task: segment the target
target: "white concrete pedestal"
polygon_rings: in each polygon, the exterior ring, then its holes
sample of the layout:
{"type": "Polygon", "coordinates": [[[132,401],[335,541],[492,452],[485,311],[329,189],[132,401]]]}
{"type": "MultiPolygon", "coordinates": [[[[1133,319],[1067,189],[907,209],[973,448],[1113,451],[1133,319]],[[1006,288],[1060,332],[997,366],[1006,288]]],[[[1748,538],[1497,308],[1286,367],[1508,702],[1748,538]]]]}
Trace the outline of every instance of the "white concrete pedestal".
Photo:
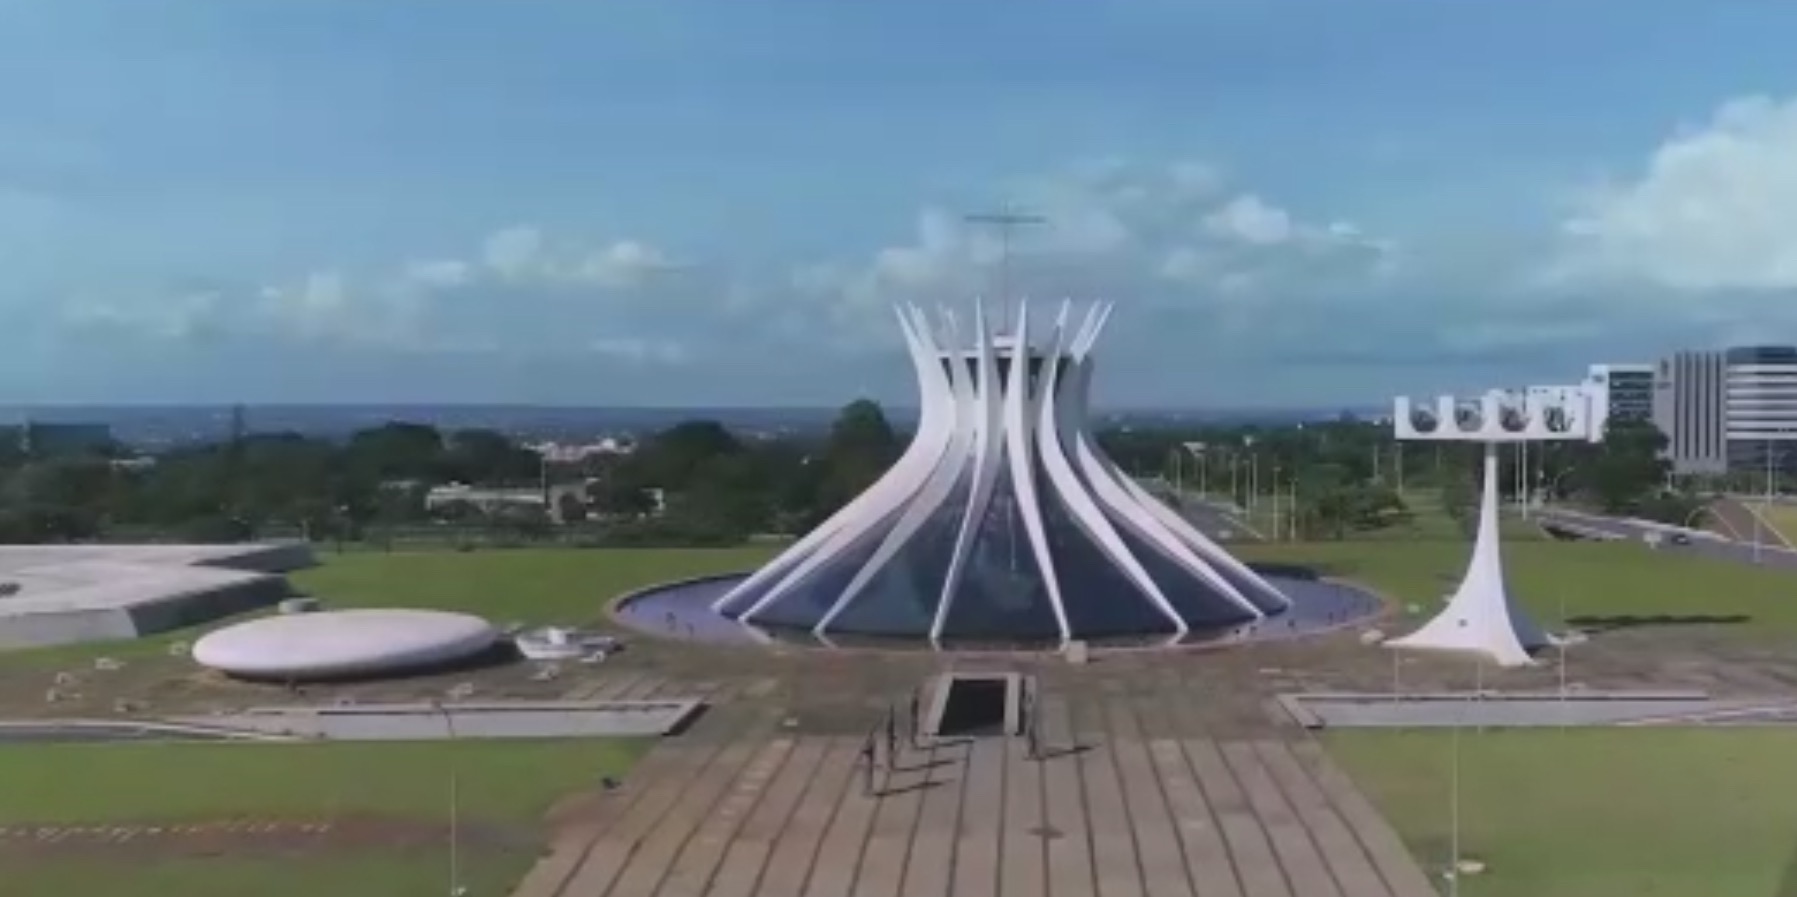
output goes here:
{"type": "Polygon", "coordinates": [[[1473,552],[1466,572],[1448,605],[1436,616],[1412,634],[1384,642],[1387,647],[1398,650],[1427,650],[1481,654],[1502,667],[1532,665],[1531,651],[1552,644],[1551,639],[1510,599],[1502,565],[1498,489],[1499,466],[1496,442],[1486,444],[1482,494],[1477,532],[1473,552]]]}

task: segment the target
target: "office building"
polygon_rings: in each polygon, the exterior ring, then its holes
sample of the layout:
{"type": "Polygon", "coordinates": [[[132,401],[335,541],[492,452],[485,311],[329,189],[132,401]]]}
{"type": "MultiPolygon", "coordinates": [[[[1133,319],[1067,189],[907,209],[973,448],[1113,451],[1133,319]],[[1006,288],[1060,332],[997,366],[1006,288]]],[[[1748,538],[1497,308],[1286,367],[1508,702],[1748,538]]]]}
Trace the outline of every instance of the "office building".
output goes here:
{"type": "Polygon", "coordinates": [[[1726,353],[1725,412],[1728,466],[1735,470],[1757,470],[1770,465],[1783,469],[1797,468],[1797,346],[1755,346],[1731,348],[1726,353]]]}
{"type": "Polygon", "coordinates": [[[1655,367],[1650,364],[1594,364],[1589,367],[1586,383],[1591,390],[1594,402],[1594,410],[1601,409],[1600,418],[1624,418],[1649,421],[1653,415],[1655,388],[1655,367]]]}
{"type": "Polygon", "coordinates": [[[1662,359],[1655,368],[1651,418],[1668,439],[1667,455],[1674,473],[1684,475],[1725,473],[1728,467],[1726,401],[1727,364],[1724,351],[1683,351],[1662,359]]]}

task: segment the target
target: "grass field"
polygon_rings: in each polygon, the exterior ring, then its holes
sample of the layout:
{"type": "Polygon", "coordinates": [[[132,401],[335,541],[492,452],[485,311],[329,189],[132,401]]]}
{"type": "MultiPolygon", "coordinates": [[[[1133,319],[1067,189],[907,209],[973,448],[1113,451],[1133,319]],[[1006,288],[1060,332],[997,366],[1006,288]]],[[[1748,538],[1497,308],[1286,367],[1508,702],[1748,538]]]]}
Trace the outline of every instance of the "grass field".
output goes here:
{"type": "MultiPolygon", "coordinates": [[[[598,619],[610,598],[647,584],[704,573],[749,569],[772,555],[772,548],[720,550],[527,550],[401,554],[359,553],[328,557],[325,566],[295,575],[299,587],[324,598],[329,606],[420,606],[469,611],[500,620],[579,622],[598,619]]],[[[1563,602],[1567,616],[1744,615],[1758,628],[1797,634],[1797,578],[1772,570],[1672,554],[1657,554],[1635,544],[1524,540],[1505,543],[1507,567],[1517,593],[1543,621],[1558,622],[1563,602]]],[[[1465,541],[1434,539],[1255,544],[1236,546],[1244,559],[1307,564],[1326,574],[1359,581],[1397,599],[1432,610],[1463,573],[1470,547],[1465,541]]]]}
{"type": "MultiPolygon", "coordinates": [[[[1425,490],[1405,494],[1404,501],[1412,516],[1408,523],[1376,530],[1350,531],[1345,538],[1350,541],[1406,541],[1429,540],[1464,541],[1470,538],[1463,524],[1446,511],[1437,492],[1425,490]]],[[[1244,522],[1273,541],[1277,535],[1289,533],[1290,524],[1288,499],[1282,496],[1277,508],[1269,496],[1262,496],[1260,502],[1242,516],[1244,522]]],[[[1506,506],[1500,524],[1506,539],[1525,541],[1540,540],[1546,538],[1537,526],[1516,513],[1513,506],[1506,506]]]]}
{"type": "MultiPolygon", "coordinates": [[[[424,607],[476,613],[502,623],[598,623],[613,598],[650,584],[699,575],[752,569],[778,551],[773,546],[729,549],[514,549],[465,552],[324,552],[321,566],[291,576],[299,590],[321,597],[329,607],[424,607]]],[[[1506,563],[1515,591],[1544,623],[1555,624],[1567,617],[1738,615],[1752,618],[1745,630],[1797,634],[1797,578],[1771,570],[1680,555],[1653,553],[1635,544],[1506,539],[1506,563]]],[[[1431,611],[1462,574],[1471,545],[1465,539],[1421,538],[1245,544],[1234,547],[1244,559],[1310,565],[1327,575],[1358,581],[1402,602],[1431,611]]],[[[0,674],[9,666],[70,662],[102,654],[123,659],[162,653],[171,640],[193,638],[194,629],[141,640],[0,653],[0,674]]]]}
{"type": "Polygon", "coordinates": [[[331,607],[380,606],[458,610],[484,615],[502,623],[514,619],[536,623],[577,623],[598,621],[612,598],[652,584],[717,573],[751,570],[776,553],[771,547],[719,549],[525,549],[404,553],[360,552],[324,555],[325,564],[290,577],[301,591],[322,596],[331,607]]]}
{"type": "MultiPolygon", "coordinates": [[[[1487,862],[1489,870],[1462,883],[1465,897],[1773,897],[1797,892],[1797,802],[1789,799],[1797,784],[1797,729],[1577,729],[1468,732],[1461,737],[1461,826],[1463,855],[1487,862]]],[[[1416,854],[1440,869],[1450,854],[1450,737],[1440,732],[1340,732],[1328,736],[1329,749],[1396,825],[1416,854]]]]}
{"type": "MultiPolygon", "coordinates": [[[[1737,630],[1779,636],[1797,633],[1797,577],[1777,570],[1671,553],[1656,553],[1634,543],[1528,541],[1504,544],[1506,570],[1513,592],[1543,624],[1556,625],[1565,617],[1744,616],[1750,619],[1737,630]]],[[[1467,544],[1442,541],[1395,542],[1391,541],[1244,545],[1237,550],[1244,559],[1307,564],[1326,574],[1360,582],[1407,604],[1419,604],[1425,613],[1433,612],[1464,571],[1470,549],[1467,544]]]]}
{"type": "MultiPolygon", "coordinates": [[[[1482,734],[1466,756],[1468,851],[1493,863],[1493,872],[1465,893],[1495,895],[1771,894],[1797,827],[1797,807],[1781,790],[1797,780],[1797,736],[1774,732],[1580,731],[1482,734]]],[[[571,742],[535,744],[468,742],[436,745],[122,746],[0,748],[0,823],[375,813],[429,819],[445,813],[448,769],[459,770],[465,820],[528,826],[555,798],[629,762],[634,746],[571,742]]],[[[600,620],[610,599],[647,584],[701,574],[753,568],[776,549],[701,550],[533,549],[419,553],[325,553],[323,566],[295,575],[296,584],[334,607],[409,606],[465,610],[499,621],[586,622],[600,620]]],[[[1729,630],[1786,638],[1797,633],[1797,578],[1766,569],[1648,551],[1640,545],[1514,541],[1504,546],[1514,589],[1545,624],[1569,617],[1744,615],[1753,624],[1729,630]]],[[[147,865],[37,856],[0,874],[0,894],[180,895],[441,895],[447,858],[439,849],[307,857],[178,858],[147,865]]],[[[1464,570],[1469,544],[1442,538],[1254,545],[1239,548],[1246,559],[1307,564],[1432,611],[1464,570]]],[[[1440,734],[1332,734],[1330,746],[1398,822],[1421,855],[1438,855],[1446,802],[1446,742],[1440,734]]],[[[528,850],[471,853],[464,864],[473,894],[501,894],[531,860],[528,850]]],[[[0,656],[0,667],[73,652],[128,657],[190,633],[137,642],[0,656]]]]}
{"type": "MultiPolygon", "coordinates": [[[[415,744],[113,744],[0,747],[0,825],[175,823],[236,819],[305,821],[376,815],[421,826],[446,826],[449,811],[448,782],[453,769],[458,782],[460,819],[465,831],[499,828],[537,838],[543,816],[558,798],[594,784],[601,775],[623,773],[646,743],[633,741],[477,742],[415,744]]],[[[117,897],[163,894],[222,897],[332,894],[344,897],[440,897],[447,892],[448,846],[446,836],[441,845],[335,850],[325,854],[144,857],[140,851],[88,850],[5,859],[0,894],[117,897]]],[[[539,850],[510,843],[463,847],[459,863],[470,894],[504,894],[536,858],[539,850]]]]}
{"type": "Polygon", "coordinates": [[[1797,545],[1797,505],[1778,503],[1767,504],[1763,503],[1755,503],[1750,507],[1760,514],[1763,520],[1793,545],[1797,545]]]}
{"type": "MultiPolygon", "coordinates": [[[[547,548],[416,551],[357,550],[339,553],[321,543],[317,548],[321,565],[288,576],[299,592],[321,597],[329,608],[381,607],[422,608],[470,612],[503,624],[513,622],[572,625],[600,623],[611,600],[630,591],[661,582],[725,572],[751,570],[778,552],[773,546],[720,549],[593,549],[547,548]]],[[[0,674],[10,667],[80,662],[100,655],[125,660],[165,654],[170,642],[190,639],[221,624],[213,623],[130,641],[91,643],[0,653],[0,674]]]]}

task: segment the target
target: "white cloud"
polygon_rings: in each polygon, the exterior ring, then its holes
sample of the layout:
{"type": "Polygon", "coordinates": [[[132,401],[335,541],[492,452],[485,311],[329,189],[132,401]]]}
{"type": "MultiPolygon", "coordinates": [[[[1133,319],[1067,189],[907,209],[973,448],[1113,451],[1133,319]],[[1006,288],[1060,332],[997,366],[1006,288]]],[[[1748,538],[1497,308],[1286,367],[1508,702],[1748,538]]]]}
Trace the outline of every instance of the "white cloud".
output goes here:
{"type": "Polygon", "coordinates": [[[1765,97],[1748,97],[1725,102],[1705,125],[1676,134],[1654,151],[1636,178],[1592,188],[1562,225],[1563,252],[1549,271],[1549,279],[1558,282],[1630,282],[1679,291],[1752,291],[1797,289],[1797,98],[1781,102],[1765,97]]]}
{"type": "Polygon", "coordinates": [[[542,352],[597,353],[630,360],[670,363],[685,357],[673,344],[641,341],[627,335],[592,346],[573,339],[574,332],[635,327],[633,312],[653,297],[659,275],[676,269],[661,250],[642,241],[629,239],[598,243],[551,239],[537,228],[517,225],[494,232],[467,258],[442,257],[402,264],[390,271],[354,276],[331,270],[314,271],[289,282],[243,290],[220,289],[132,301],[87,299],[67,305],[62,316],[65,323],[86,330],[105,329],[159,340],[186,340],[219,333],[272,337],[282,340],[414,352],[542,352]]]}
{"type": "Polygon", "coordinates": [[[520,279],[540,274],[544,265],[545,242],[541,233],[535,227],[512,226],[493,233],[485,239],[480,257],[487,267],[502,277],[520,279]]]}
{"type": "MultiPolygon", "coordinates": [[[[324,269],[262,289],[209,291],[207,301],[89,304],[86,323],[173,341],[211,333],[394,353],[493,353],[519,359],[601,359],[621,365],[692,365],[713,360],[778,357],[797,346],[805,349],[797,364],[845,364],[899,344],[890,309],[895,300],[958,307],[998,287],[1002,243],[996,231],[944,206],[926,206],[916,214],[910,238],[860,254],[754,272],[678,262],[662,248],[634,238],[584,241],[523,224],[496,230],[463,254],[424,254],[374,273],[324,269]]],[[[1267,194],[1232,188],[1218,171],[1199,162],[1147,167],[1111,161],[1017,181],[1009,192],[1020,208],[1045,220],[1014,232],[1010,293],[1044,301],[1112,298],[1125,304],[1143,339],[1176,338],[1193,355],[1282,351],[1278,346],[1301,347],[1353,327],[1376,343],[1376,321],[1409,313],[1387,296],[1396,248],[1335,217],[1311,217],[1277,205],[1267,194]]]]}
{"type": "MultiPolygon", "coordinates": [[[[1392,274],[1395,246],[1370,237],[1349,222],[1311,223],[1253,193],[1230,194],[1220,173],[1197,162],[1150,168],[1108,160],[1071,168],[1062,175],[1021,180],[1015,192],[1018,209],[1043,218],[1041,224],[1020,226],[1012,233],[1011,294],[1041,298],[1113,298],[1150,307],[1223,310],[1251,301],[1273,314],[1341,292],[1354,292],[1392,274]]],[[[964,217],[935,207],[921,213],[912,241],[875,251],[860,267],[832,263],[800,267],[791,276],[794,289],[822,309],[838,344],[857,351],[864,337],[891,341],[888,304],[903,300],[955,304],[998,289],[1000,242],[993,226],[967,222],[964,217]]]]}
{"type": "Polygon", "coordinates": [[[602,248],[580,260],[573,270],[574,279],[616,289],[623,289],[637,286],[656,274],[671,269],[672,265],[662,252],[652,246],[633,240],[623,240],[602,248]]]}
{"type": "Polygon", "coordinates": [[[689,353],[685,346],[673,341],[659,339],[626,337],[605,337],[592,340],[587,347],[594,354],[639,365],[648,364],[670,365],[683,363],[689,360],[689,353]]]}
{"type": "Polygon", "coordinates": [[[512,226],[490,235],[483,244],[480,260],[488,271],[509,282],[542,285],[582,284],[614,289],[629,289],[640,285],[653,276],[676,267],[662,251],[641,241],[626,239],[602,245],[554,244],[536,227],[512,226]]]}
{"type": "Polygon", "coordinates": [[[1287,242],[1294,237],[1294,226],[1290,216],[1285,210],[1271,206],[1251,193],[1232,200],[1203,219],[1203,228],[1211,235],[1259,246],[1270,246],[1287,242]]]}
{"type": "Polygon", "coordinates": [[[469,282],[473,274],[473,266],[466,261],[454,260],[432,260],[412,263],[405,268],[401,277],[428,288],[450,288],[462,286],[469,282]]]}

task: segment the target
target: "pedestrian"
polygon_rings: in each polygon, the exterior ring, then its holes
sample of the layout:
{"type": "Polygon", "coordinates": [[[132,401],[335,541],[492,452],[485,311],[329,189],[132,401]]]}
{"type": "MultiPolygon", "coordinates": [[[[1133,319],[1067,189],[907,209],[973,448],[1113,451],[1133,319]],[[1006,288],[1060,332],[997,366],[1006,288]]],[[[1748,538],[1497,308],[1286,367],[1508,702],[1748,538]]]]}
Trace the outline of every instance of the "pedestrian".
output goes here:
{"type": "Polygon", "coordinates": [[[889,707],[885,724],[885,736],[887,752],[887,760],[889,768],[896,768],[897,719],[896,708],[889,707]]]}
{"type": "Polygon", "coordinates": [[[921,729],[921,685],[912,690],[909,702],[910,736],[911,744],[914,749],[922,748],[919,736],[921,729]]]}
{"type": "Polygon", "coordinates": [[[863,774],[863,790],[864,796],[871,797],[873,793],[873,779],[875,760],[875,741],[871,731],[864,741],[860,753],[860,763],[863,774]]]}
{"type": "Polygon", "coordinates": [[[1033,760],[1042,758],[1042,750],[1035,731],[1035,694],[1031,692],[1022,692],[1022,734],[1026,756],[1033,760]]]}

